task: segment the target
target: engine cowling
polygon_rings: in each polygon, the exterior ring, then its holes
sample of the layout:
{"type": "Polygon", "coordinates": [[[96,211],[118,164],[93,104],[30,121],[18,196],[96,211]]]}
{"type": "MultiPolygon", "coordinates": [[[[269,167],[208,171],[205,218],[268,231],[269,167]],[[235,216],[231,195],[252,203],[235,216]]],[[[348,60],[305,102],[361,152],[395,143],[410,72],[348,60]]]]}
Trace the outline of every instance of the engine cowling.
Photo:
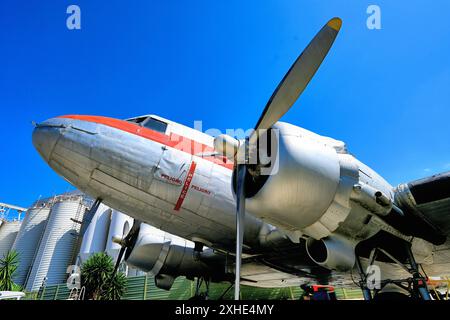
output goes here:
{"type": "Polygon", "coordinates": [[[246,193],[248,197],[246,202],[247,210],[263,219],[288,231],[302,230],[313,224],[320,219],[332,203],[338,187],[340,175],[339,159],[334,149],[320,145],[309,139],[305,139],[301,136],[290,134],[285,134],[284,130],[280,130],[276,155],[278,163],[272,170],[271,174],[266,176],[266,180],[262,179],[253,184],[250,178],[246,183],[246,193]]]}
{"type": "Polygon", "coordinates": [[[318,264],[327,268],[340,271],[347,271],[352,269],[356,260],[355,251],[355,243],[350,241],[346,238],[335,236],[330,236],[320,240],[316,240],[310,237],[307,241],[306,246],[307,252],[311,259],[318,264]]]}
{"type": "Polygon", "coordinates": [[[224,266],[226,262],[225,256],[217,253],[210,249],[199,252],[194,250],[194,243],[145,224],[141,224],[138,237],[132,247],[126,254],[125,259],[127,264],[151,274],[155,276],[155,284],[160,288],[168,290],[172,285],[175,278],[179,276],[185,276],[190,279],[199,276],[210,277],[212,281],[221,281],[226,280],[231,276],[226,274],[224,266]]]}
{"type": "MultiPolygon", "coordinates": [[[[380,230],[379,224],[371,222],[371,216],[385,216],[392,208],[392,187],[371,169],[361,163],[348,153],[343,142],[318,135],[304,129],[285,123],[278,122],[273,129],[278,130],[278,144],[274,152],[278,165],[272,169],[274,174],[263,176],[254,175],[259,171],[250,165],[245,187],[247,211],[269,223],[278,227],[296,243],[301,237],[317,240],[337,236],[356,242],[369,238],[380,230]]],[[[350,253],[354,246],[350,246],[351,250],[341,250],[350,253]]],[[[351,265],[352,258],[350,254],[348,262],[351,265]]],[[[336,268],[330,263],[329,268],[336,268]]],[[[335,249],[330,246],[329,252],[335,249]]],[[[328,264],[325,260],[324,265],[328,264]]]]}

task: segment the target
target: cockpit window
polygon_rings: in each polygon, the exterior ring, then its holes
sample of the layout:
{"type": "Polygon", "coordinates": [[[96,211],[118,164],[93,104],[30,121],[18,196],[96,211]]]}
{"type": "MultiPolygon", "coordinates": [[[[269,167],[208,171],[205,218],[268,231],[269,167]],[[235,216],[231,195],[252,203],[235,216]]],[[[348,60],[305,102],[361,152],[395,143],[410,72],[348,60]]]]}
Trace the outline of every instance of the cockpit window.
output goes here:
{"type": "Polygon", "coordinates": [[[136,118],[129,119],[126,121],[135,123],[137,124],[140,124],[145,121],[148,117],[138,117],[136,118]]]}
{"type": "Polygon", "coordinates": [[[166,132],[167,127],[167,123],[164,122],[150,117],[143,125],[145,127],[152,130],[165,134],[166,132]]]}

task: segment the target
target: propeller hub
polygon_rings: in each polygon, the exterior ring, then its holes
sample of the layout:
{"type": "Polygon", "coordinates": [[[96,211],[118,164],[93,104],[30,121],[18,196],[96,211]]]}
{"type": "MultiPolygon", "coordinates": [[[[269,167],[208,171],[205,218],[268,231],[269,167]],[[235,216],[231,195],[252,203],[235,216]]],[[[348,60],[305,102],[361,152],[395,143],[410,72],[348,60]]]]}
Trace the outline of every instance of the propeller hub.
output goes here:
{"type": "Polygon", "coordinates": [[[113,236],[112,238],[112,242],[118,244],[122,246],[126,246],[126,242],[125,239],[124,239],[117,237],[113,236]]]}
{"type": "Polygon", "coordinates": [[[220,154],[230,160],[233,160],[238,151],[240,145],[240,141],[227,134],[222,134],[214,138],[214,149],[220,154]]]}

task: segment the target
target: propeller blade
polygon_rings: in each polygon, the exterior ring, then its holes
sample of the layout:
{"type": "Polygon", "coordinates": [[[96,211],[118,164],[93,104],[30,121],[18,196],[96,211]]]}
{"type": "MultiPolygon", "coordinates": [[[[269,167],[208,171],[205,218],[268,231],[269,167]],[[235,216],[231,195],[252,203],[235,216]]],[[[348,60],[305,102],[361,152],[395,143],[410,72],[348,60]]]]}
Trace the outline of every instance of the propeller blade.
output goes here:
{"type": "Polygon", "coordinates": [[[134,222],[129,232],[126,237],[127,241],[129,241],[135,236],[137,236],[137,234],[139,231],[141,223],[141,221],[134,219],[134,222]]]}
{"type": "Polygon", "coordinates": [[[247,169],[245,164],[238,164],[237,168],[236,203],[236,250],[235,257],[236,255],[235,278],[235,300],[239,300],[240,294],[240,277],[241,273],[242,251],[244,232],[245,206],[245,196],[244,192],[245,184],[245,178],[247,169]]]}
{"type": "Polygon", "coordinates": [[[321,29],[293,64],[276,89],[269,100],[262,114],[255,127],[255,130],[271,128],[292,106],[304,90],[318,69],[332,45],[341,27],[342,23],[341,18],[333,18],[321,29]]]}
{"type": "Polygon", "coordinates": [[[114,269],[112,275],[112,279],[115,276],[120,265],[122,259],[124,255],[126,250],[127,250],[127,246],[123,245],[125,246],[122,246],[119,252],[114,269]]]}
{"type": "Polygon", "coordinates": [[[239,300],[240,294],[240,287],[242,256],[242,250],[244,233],[245,207],[245,184],[249,154],[249,147],[252,146],[252,155],[254,151],[259,134],[259,130],[266,130],[271,128],[292,106],[304,90],[320,66],[332,45],[341,27],[342,23],[341,18],[333,18],[321,29],[294,63],[282,80],[272,95],[255,127],[255,133],[245,139],[245,144],[238,149],[235,155],[236,173],[236,250],[235,254],[236,258],[235,281],[235,300],[239,300]]]}
{"type": "Polygon", "coordinates": [[[126,252],[129,247],[130,246],[134,245],[134,243],[139,233],[141,223],[142,222],[135,219],[132,227],[124,239],[120,240],[116,240],[115,242],[120,244],[121,246],[115,265],[113,272],[112,277],[114,277],[126,252]]]}

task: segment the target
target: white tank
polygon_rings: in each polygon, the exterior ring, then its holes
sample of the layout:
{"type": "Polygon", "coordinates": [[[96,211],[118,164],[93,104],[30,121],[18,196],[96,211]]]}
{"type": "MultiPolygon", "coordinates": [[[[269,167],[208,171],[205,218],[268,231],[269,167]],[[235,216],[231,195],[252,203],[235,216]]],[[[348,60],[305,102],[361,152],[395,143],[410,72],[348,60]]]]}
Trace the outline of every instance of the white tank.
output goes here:
{"type": "Polygon", "coordinates": [[[106,253],[112,257],[114,261],[116,261],[118,254],[120,250],[120,245],[112,241],[113,237],[122,238],[127,235],[133,224],[133,218],[122,213],[116,210],[112,210],[111,221],[108,235],[107,240],[106,249],[106,253]]]}
{"type": "Polygon", "coordinates": [[[105,205],[101,204],[92,219],[83,237],[79,255],[81,262],[86,261],[89,257],[91,255],[98,252],[104,252],[106,247],[110,221],[111,219],[111,209],[105,205]]]}
{"type": "Polygon", "coordinates": [[[50,205],[47,203],[38,202],[31,208],[27,212],[23,220],[18,234],[12,247],[13,249],[17,251],[19,255],[19,264],[14,281],[18,284],[22,286],[25,284],[28,273],[29,274],[35,255],[44,232],[48,216],[50,212],[50,205]]]}
{"type": "Polygon", "coordinates": [[[19,221],[4,221],[2,225],[0,227],[0,258],[3,258],[8,251],[11,250],[13,244],[20,228],[21,222],[19,221]]]}
{"type": "Polygon", "coordinates": [[[46,227],[27,282],[26,287],[26,291],[37,291],[45,278],[47,278],[46,285],[52,285],[65,283],[67,279],[66,269],[71,264],[74,257],[74,252],[80,227],[80,223],[74,223],[71,219],[81,221],[83,217],[86,207],[83,203],[83,198],[79,196],[61,197],[56,201],[51,210],[46,227]]]}

